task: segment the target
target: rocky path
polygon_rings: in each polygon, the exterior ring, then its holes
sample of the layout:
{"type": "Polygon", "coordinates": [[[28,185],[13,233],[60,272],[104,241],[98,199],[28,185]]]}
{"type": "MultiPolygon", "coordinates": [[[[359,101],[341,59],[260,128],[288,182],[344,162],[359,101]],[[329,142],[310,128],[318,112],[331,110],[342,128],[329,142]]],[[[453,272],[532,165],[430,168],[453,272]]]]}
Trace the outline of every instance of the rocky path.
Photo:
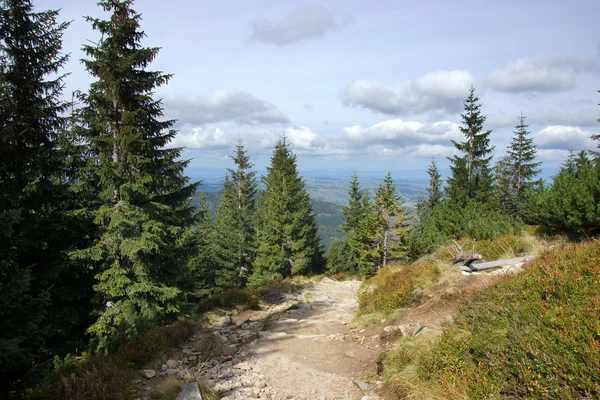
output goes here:
{"type": "Polygon", "coordinates": [[[247,321],[239,326],[233,325],[214,330],[213,334],[223,337],[227,343],[240,342],[239,338],[247,338],[257,334],[258,338],[239,348],[226,344],[225,350],[234,353],[231,360],[224,362],[212,361],[205,365],[203,373],[209,379],[208,383],[225,399],[266,398],[275,400],[284,399],[377,399],[367,384],[358,380],[361,375],[374,374],[376,367],[376,359],[379,353],[379,336],[364,336],[365,332],[352,327],[353,314],[357,306],[356,292],[361,282],[355,281],[337,282],[326,279],[315,284],[304,294],[305,302],[284,312],[270,323],[265,331],[259,322],[247,321]]]}

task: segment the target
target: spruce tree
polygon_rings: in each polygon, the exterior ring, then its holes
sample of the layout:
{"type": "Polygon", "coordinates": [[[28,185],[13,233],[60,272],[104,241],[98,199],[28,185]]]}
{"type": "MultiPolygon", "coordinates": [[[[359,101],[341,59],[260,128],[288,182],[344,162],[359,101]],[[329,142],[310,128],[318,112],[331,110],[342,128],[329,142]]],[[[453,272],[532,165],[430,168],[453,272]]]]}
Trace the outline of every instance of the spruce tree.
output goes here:
{"type": "Polygon", "coordinates": [[[216,226],[216,252],[218,265],[216,272],[216,286],[222,289],[243,287],[252,271],[252,265],[256,251],[255,240],[254,217],[257,189],[255,177],[255,173],[249,170],[253,167],[240,139],[235,150],[235,154],[232,158],[237,167],[235,170],[229,169],[224,184],[217,211],[216,226]]]}
{"type": "Polygon", "coordinates": [[[430,180],[429,185],[427,189],[428,195],[427,199],[420,197],[417,204],[417,214],[421,220],[427,218],[441,201],[443,197],[441,176],[438,169],[435,159],[432,159],[431,163],[427,170],[430,180]]]}
{"type": "Polygon", "coordinates": [[[266,187],[257,214],[256,222],[257,236],[257,252],[250,284],[254,286],[259,286],[269,279],[277,279],[293,275],[319,273],[323,271],[325,266],[323,251],[320,244],[311,202],[304,183],[297,170],[296,157],[291,150],[284,136],[276,144],[267,173],[262,179],[266,187]]]}
{"type": "Polygon", "coordinates": [[[536,153],[537,151],[529,132],[525,123],[525,119],[522,112],[510,145],[507,150],[507,155],[497,163],[496,169],[497,173],[497,185],[501,202],[501,207],[512,216],[519,217],[523,217],[526,213],[526,195],[534,183],[535,176],[541,171],[537,168],[542,164],[536,161],[536,153]]]}
{"type": "Polygon", "coordinates": [[[356,229],[360,221],[365,214],[365,210],[368,205],[368,197],[361,188],[357,173],[354,172],[351,178],[350,187],[348,191],[349,198],[348,205],[343,208],[342,211],[345,221],[342,229],[348,234],[352,234],[356,229]]]}
{"type": "Polygon", "coordinates": [[[181,250],[186,232],[196,220],[190,201],[198,185],[189,183],[182,171],[189,162],[180,160],[180,148],[164,148],[175,136],[172,120],[160,120],[163,114],[161,101],[153,99],[153,89],[167,83],[172,76],[158,71],[146,71],[147,66],[157,57],[159,48],[144,48],[139,44],[146,35],[140,29],[141,16],[131,9],[132,1],[100,1],[99,6],[112,15],[108,21],[87,17],[94,30],[100,31],[101,39],[97,45],[83,47],[89,58],[83,61],[90,74],[97,79],[82,98],[85,106],[82,112],[86,139],[89,143],[91,156],[77,186],[90,187],[98,193],[98,203],[88,210],[97,226],[99,236],[90,247],[72,253],[74,257],[87,261],[96,269],[97,319],[88,331],[96,338],[98,350],[136,334],[141,329],[158,320],[177,313],[181,293],[178,287],[187,276],[188,253],[181,250]]]}
{"type": "Polygon", "coordinates": [[[408,231],[408,225],[409,213],[403,210],[404,203],[396,192],[395,186],[390,172],[388,172],[384,180],[384,184],[379,185],[374,202],[374,207],[378,220],[378,225],[380,233],[381,243],[380,247],[381,251],[381,267],[387,266],[389,261],[400,259],[405,253],[405,249],[401,241],[408,231]]]}
{"type": "Polygon", "coordinates": [[[59,141],[66,122],[62,115],[69,105],[61,100],[64,76],[62,70],[68,58],[61,53],[63,32],[69,24],[57,22],[58,11],[34,11],[31,0],[5,0],[0,2],[0,142],[2,149],[0,162],[0,398],[15,389],[13,383],[23,384],[23,374],[52,352],[59,330],[67,333],[74,324],[82,322],[77,316],[69,316],[77,322],[62,319],[63,314],[54,315],[53,311],[69,305],[61,292],[64,282],[60,281],[65,270],[66,250],[71,244],[62,234],[68,227],[68,221],[63,221],[63,209],[67,195],[67,186],[62,179],[64,165],[59,141]]]}
{"type": "Polygon", "coordinates": [[[461,116],[463,122],[460,131],[465,135],[465,140],[461,142],[451,141],[460,154],[449,158],[450,162],[451,176],[448,180],[448,194],[453,201],[464,205],[470,198],[482,203],[486,203],[491,199],[493,178],[490,164],[492,156],[487,156],[493,151],[494,147],[490,145],[490,138],[491,130],[485,131],[483,125],[487,117],[481,111],[482,104],[479,102],[479,98],[475,96],[475,89],[472,85],[464,105],[464,112],[461,116]]]}

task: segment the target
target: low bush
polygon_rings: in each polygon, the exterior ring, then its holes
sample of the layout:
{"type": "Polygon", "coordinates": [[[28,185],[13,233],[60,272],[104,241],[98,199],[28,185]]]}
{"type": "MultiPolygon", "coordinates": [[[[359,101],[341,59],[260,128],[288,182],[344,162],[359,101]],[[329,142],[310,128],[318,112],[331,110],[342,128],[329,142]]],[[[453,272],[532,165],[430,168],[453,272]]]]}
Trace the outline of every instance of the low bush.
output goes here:
{"type": "Polygon", "coordinates": [[[47,378],[45,383],[39,388],[33,398],[53,400],[125,400],[131,398],[132,388],[131,380],[135,377],[135,373],[127,364],[120,360],[106,357],[99,359],[84,356],[80,357],[68,357],[62,361],[57,361],[55,371],[47,378]]]}
{"type": "Polygon", "coordinates": [[[375,276],[364,282],[359,295],[359,313],[363,314],[377,312],[390,313],[401,307],[407,306],[419,298],[419,295],[423,289],[431,285],[436,281],[439,274],[439,270],[437,266],[433,264],[412,264],[414,265],[401,266],[395,265],[382,268],[377,272],[375,276]]]}
{"type": "Polygon", "coordinates": [[[181,320],[169,326],[155,328],[140,334],[130,341],[116,353],[116,357],[136,367],[141,367],[162,351],[178,346],[186,341],[199,328],[195,322],[188,320],[181,320]]]}
{"type": "MultiPolygon", "coordinates": [[[[576,399],[600,397],[600,266],[600,241],[594,241],[544,253],[521,274],[504,278],[487,289],[477,293],[461,307],[454,324],[447,328],[437,343],[413,356],[412,367],[414,374],[398,373],[388,379],[390,385],[405,390],[401,397],[410,398],[414,397],[447,398],[482,398],[576,399]]],[[[403,358],[397,369],[404,371],[407,359],[403,358]]],[[[387,363],[394,369],[395,359],[387,359],[387,363]]]]}

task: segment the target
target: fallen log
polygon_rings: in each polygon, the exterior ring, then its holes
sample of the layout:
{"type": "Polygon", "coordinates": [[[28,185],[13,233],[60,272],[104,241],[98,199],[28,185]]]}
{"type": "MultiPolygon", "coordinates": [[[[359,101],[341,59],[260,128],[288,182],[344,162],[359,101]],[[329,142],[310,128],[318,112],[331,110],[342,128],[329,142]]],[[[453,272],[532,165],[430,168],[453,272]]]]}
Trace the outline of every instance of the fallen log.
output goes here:
{"type": "Polygon", "coordinates": [[[536,258],[532,256],[526,256],[524,257],[520,257],[508,259],[498,260],[489,262],[479,263],[473,263],[466,265],[462,265],[458,267],[460,270],[468,272],[480,271],[489,269],[522,263],[528,262],[536,258]]]}

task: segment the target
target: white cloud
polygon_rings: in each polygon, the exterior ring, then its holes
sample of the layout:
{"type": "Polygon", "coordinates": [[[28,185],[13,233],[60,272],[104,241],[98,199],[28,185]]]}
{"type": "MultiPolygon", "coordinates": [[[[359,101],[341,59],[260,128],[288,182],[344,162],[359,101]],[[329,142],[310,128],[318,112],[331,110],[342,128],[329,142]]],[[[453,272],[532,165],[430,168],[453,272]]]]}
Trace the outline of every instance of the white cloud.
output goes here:
{"type": "Polygon", "coordinates": [[[258,18],[250,22],[251,30],[250,40],[270,44],[281,46],[306,40],[324,37],[328,33],[342,30],[351,20],[349,16],[342,17],[334,16],[328,8],[322,5],[313,5],[299,8],[291,12],[284,21],[278,22],[274,22],[264,18],[258,18]]]}
{"type": "Polygon", "coordinates": [[[568,150],[573,149],[573,151],[588,150],[594,149],[597,143],[590,137],[598,132],[587,131],[578,127],[566,126],[557,125],[559,126],[549,126],[539,131],[535,137],[534,142],[538,147],[539,149],[550,150],[568,150]]]}
{"type": "MultiPolygon", "coordinates": [[[[527,124],[548,125],[559,125],[587,127],[598,126],[597,118],[600,114],[597,109],[590,108],[574,111],[570,111],[562,109],[555,109],[551,108],[539,108],[529,111],[524,111],[527,124]]],[[[487,117],[486,124],[492,127],[514,127],[518,121],[519,115],[493,114],[487,117]]]]}
{"type": "Polygon", "coordinates": [[[506,92],[559,92],[569,90],[574,87],[576,75],[581,72],[586,71],[592,71],[597,69],[597,63],[590,59],[570,57],[566,58],[544,59],[531,59],[523,58],[508,64],[502,68],[494,71],[488,76],[487,81],[488,85],[499,91],[506,92]]]}
{"type": "Polygon", "coordinates": [[[206,97],[181,97],[165,99],[165,113],[171,118],[179,120],[183,124],[194,124],[198,125],[219,122],[231,122],[241,125],[276,124],[290,123],[288,117],[274,105],[264,100],[259,99],[247,92],[232,90],[215,90],[212,94],[206,97]]]}
{"type": "Polygon", "coordinates": [[[205,149],[209,150],[216,149],[224,149],[232,146],[231,138],[224,131],[219,128],[209,127],[192,127],[186,126],[180,130],[174,139],[169,145],[169,147],[182,147],[198,149],[205,149]]]}
{"type": "Polygon", "coordinates": [[[185,147],[189,149],[216,150],[232,150],[240,137],[247,148],[256,154],[270,154],[277,140],[284,134],[296,153],[300,155],[319,156],[342,156],[366,154],[374,154],[388,156],[406,154],[417,156],[449,155],[452,151],[451,140],[458,140],[462,137],[457,124],[447,121],[442,121],[429,124],[414,121],[386,120],[368,127],[354,126],[345,128],[337,134],[320,135],[308,127],[299,126],[278,130],[252,130],[240,134],[223,130],[216,127],[198,127],[187,125],[182,128],[170,146],[175,147],[185,147]]]}
{"type": "Polygon", "coordinates": [[[431,111],[440,111],[450,112],[459,110],[463,101],[468,94],[469,89],[474,80],[470,72],[462,70],[446,71],[431,72],[411,81],[396,86],[392,86],[376,81],[358,80],[346,87],[342,92],[342,100],[344,105],[361,107],[376,112],[391,115],[413,115],[431,111]]]}
{"type": "Polygon", "coordinates": [[[446,145],[451,143],[451,140],[459,140],[461,136],[458,125],[448,121],[442,121],[431,124],[426,124],[414,121],[403,121],[398,119],[383,121],[369,127],[354,126],[344,129],[341,135],[341,139],[353,147],[371,146],[379,144],[394,148],[405,148],[412,146],[424,144],[429,145],[446,145]]]}

